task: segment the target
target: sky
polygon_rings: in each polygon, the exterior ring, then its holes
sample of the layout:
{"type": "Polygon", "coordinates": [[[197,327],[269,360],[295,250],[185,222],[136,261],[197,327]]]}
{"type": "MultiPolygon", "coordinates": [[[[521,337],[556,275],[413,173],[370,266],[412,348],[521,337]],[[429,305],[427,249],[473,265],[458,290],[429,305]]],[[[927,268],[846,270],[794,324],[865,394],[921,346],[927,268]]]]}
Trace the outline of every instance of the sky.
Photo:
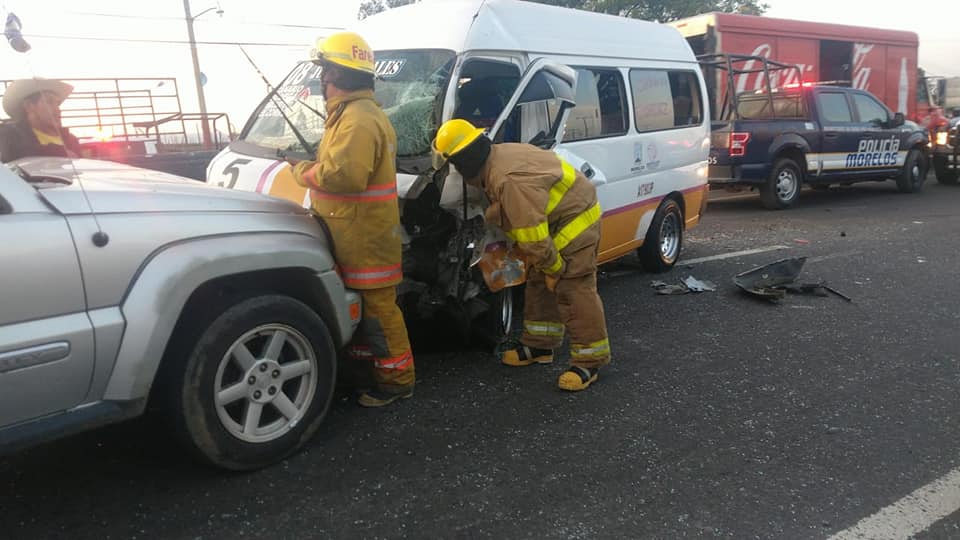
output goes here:
{"type": "MultiPolygon", "coordinates": [[[[198,112],[197,100],[182,0],[70,0],[0,0],[0,16],[13,11],[23,21],[23,32],[34,49],[22,55],[0,43],[0,80],[35,76],[59,78],[101,77],[176,77],[184,112],[198,112]],[[123,40],[166,40],[180,43],[144,43],[123,40]]],[[[194,16],[208,8],[214,9],[196,18],[195,28],[200,66],[207,80],[204,91],[209,112],[226,112],[238,130],[266,93],[266,86],[236,45],[201,44],[216,41],[252,43],[244,47],[271,83],[279,82],[298,60],[305,58],[317,38],[331,31],[327,27],[343,27],[355,22],[360,0],[271,0],[267,2],[247,0],[189,0],[194,16]],[[224,14],[216,15],[218,5],[224,14]]],[[[930,74],[960,77],[960,22],[960,0],[931,0],[913,4],[859,0],[765,0],[770,6],[767,16],[915,31],[920,35],[920,65],[930,74]]]]}

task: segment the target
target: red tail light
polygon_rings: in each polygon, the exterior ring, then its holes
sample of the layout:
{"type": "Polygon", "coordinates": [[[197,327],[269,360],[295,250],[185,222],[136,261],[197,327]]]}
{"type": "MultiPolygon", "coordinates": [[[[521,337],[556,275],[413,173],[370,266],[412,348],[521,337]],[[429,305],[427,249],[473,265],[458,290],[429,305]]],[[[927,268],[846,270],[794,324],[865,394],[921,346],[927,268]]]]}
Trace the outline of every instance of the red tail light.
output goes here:
{"type": "Polygon", "coordinates": [[[729,153],[731,157],[743,156],[745,153],[747,144],[750,138],[750,134],[743,132],[735,132],[730,134],[729,153]]]}

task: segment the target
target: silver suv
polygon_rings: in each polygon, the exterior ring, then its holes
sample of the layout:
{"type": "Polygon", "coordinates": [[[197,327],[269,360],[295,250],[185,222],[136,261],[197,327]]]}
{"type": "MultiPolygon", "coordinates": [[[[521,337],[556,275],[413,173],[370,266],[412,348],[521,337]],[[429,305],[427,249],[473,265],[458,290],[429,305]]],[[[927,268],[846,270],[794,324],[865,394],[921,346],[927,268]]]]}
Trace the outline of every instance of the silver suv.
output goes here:
{"type": "Polygon", "coordinates": [[[336,352],[351,337],[360,317],[359,295],[345,289],[335,269],[323,228],[308,212],[289,202],[250,193],[222,189],[160,173],[107,162],[31,157],[0,167],[0,452],[11,452],[30,445],[140,415],[148,406],[160,408],[183,443],[204,461],[233,470],[262,467],[294,452],[314,434],[330,406],[336,377],[336,352]]]}

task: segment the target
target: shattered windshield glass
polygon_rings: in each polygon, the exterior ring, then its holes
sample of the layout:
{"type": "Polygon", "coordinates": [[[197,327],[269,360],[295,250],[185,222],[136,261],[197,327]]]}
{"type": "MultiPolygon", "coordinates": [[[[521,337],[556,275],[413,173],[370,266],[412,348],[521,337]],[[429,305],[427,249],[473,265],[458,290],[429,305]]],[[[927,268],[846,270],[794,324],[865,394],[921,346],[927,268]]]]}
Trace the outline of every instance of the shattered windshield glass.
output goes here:
{"type": "Polygon", "coordinates": [[[258,146],[285,151],[304,151],[295,132],[284,118],[284,114],[315,151],[324,131],[324,117],[317,113],[326,113],[320,83],[320,67],[308,62],[302,62],[296,66],[277,90],[277,95],[270,99],[265,100],[254,114],[254,119],[242,139],[258,146]]]}
{"type": "MultiPolygon", "coordinates": [[[[451,51],[413,50],[409,51],[376,51],[377,64],[376,98],[396,130],[398,141],[398,158],[429,155],[433,132],[437,127],[437,118],[443,93],[455,56],[451,51]]],[[[254,114],[254,119],[242,140],[263,147],[285,151],[302,151],[302,147],[294,131],[281,114],[281,110],[315,151],[324,133],[324,118],[316,112],[326,113],[320,83],[320,68],[309,62],[302,62],[292,71],[278,91],[278,99],[265,101],[254,114]]]]}

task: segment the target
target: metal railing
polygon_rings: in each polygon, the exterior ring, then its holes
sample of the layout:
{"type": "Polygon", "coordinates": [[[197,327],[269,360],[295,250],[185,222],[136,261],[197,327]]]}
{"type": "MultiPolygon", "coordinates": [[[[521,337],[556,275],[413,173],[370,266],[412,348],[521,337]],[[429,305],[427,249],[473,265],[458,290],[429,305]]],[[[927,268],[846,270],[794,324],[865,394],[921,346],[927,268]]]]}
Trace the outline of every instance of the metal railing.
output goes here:
{"type": "MultiPolygon", "coordinates": [[[[176,78],[158,78],[92,78],[60,79],[74,87],[74,91],[61,106],[62,124],[83,141],[153,142],[156,152],[168,152],[198,149],[221,149],[236,136],[226,113],[183,113],[176,78]],[[205,123],[213,135],[212,148],[203,148],[202,128],[205,123]]],[[[5,93],[12,80],[1,80],[0,85],[0,96],[5,93]]]]}

